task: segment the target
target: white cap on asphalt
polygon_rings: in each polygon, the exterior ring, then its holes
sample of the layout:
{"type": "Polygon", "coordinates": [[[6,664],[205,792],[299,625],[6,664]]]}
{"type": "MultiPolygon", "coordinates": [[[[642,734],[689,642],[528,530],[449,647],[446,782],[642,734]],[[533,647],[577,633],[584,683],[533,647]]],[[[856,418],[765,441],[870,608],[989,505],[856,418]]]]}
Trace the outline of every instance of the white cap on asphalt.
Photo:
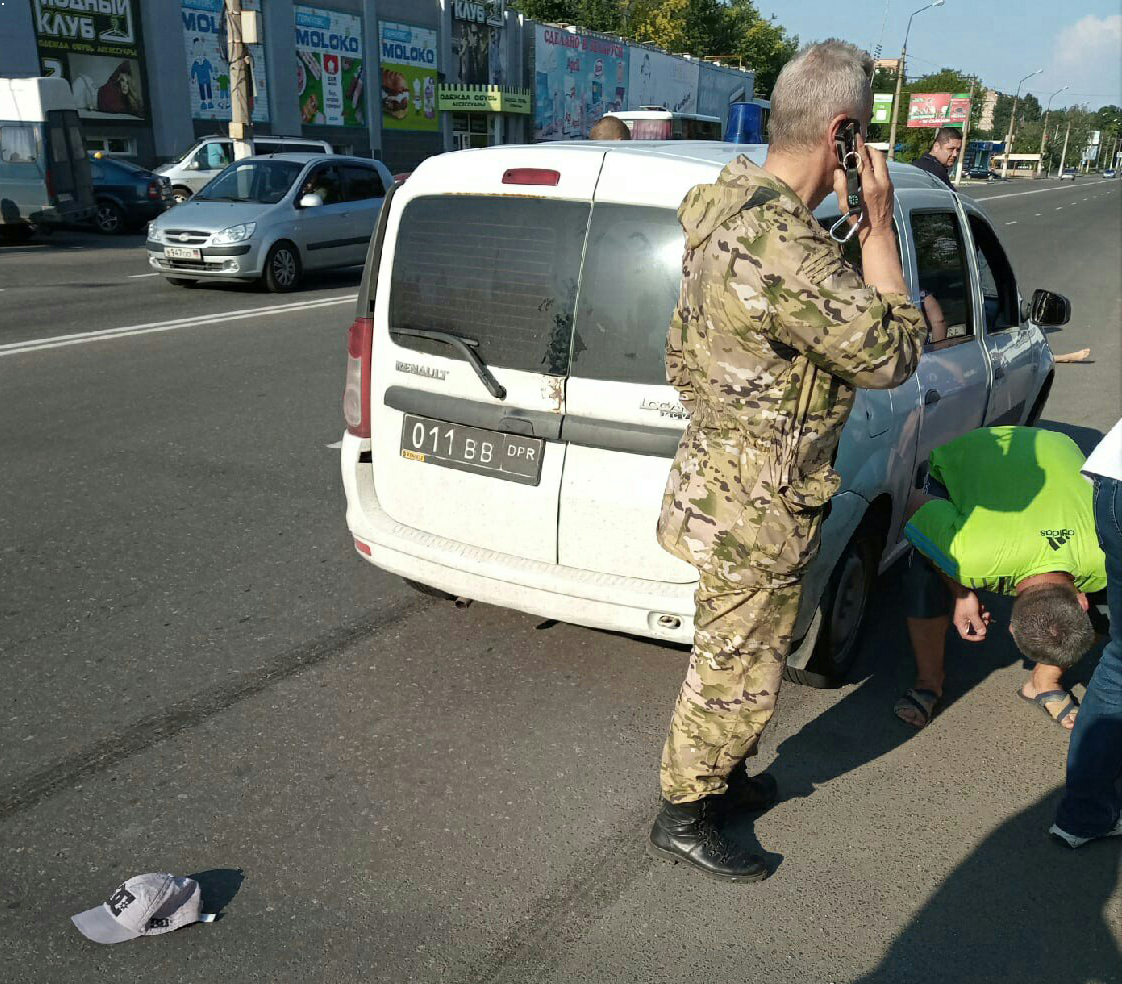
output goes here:
{"type": "Polygon", "coordinates": [[[113,944],[137,938],[170,932],[196,922],[212,922],[216,916],[201,913],[201,888],[196,880],[184,876],[178,877],[168,873],[150,873],[133,877],[122,884],[105,903],[73,916],[72,921],[82,934],[97,943],[113,944]]]}

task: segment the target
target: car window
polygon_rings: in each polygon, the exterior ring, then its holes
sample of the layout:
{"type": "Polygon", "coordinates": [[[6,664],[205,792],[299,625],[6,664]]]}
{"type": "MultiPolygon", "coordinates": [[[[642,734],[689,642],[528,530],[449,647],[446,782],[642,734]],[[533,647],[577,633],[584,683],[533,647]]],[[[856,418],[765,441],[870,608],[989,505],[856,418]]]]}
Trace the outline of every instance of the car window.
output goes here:
{"type": "MultiPolygon", "coordinates": [[[[573,320],[582,251],[590,208],[588,203],[495,196],[456,196],[426,196],[410,201],[401,214],[391,282],[390,329],[406,327],[442,330],[478,340],[478,354],[488,365],[562,376],[569,370],[573,320]]],[[[448,358],[462,359],[455,349],[434,341],[393,333],[398,345],[448,358]]]]}
{"type": "Polygon", "coordinates": [[[994,232],[988,223],[976,216],[970,216],[970,225],[976,249],[976,261],[983,301],[983,310],[987,332],[993,333],[1017,326],[1019,322],[1018,298],[1015,278],[1010,264],[994,232]]]}
{"type": "Polygon", "coordinates": [[[275,204],[285,197],[303,168],[298,162],[274,160],[242,161],[232,165],[215,178],[195,197],[200,200],[251,202],[265,204],[275,204]]]}
{"type": "Polygon", "coordinates": [[[37,161],[39,156],[39,142],[37,129],[29,125],[20,125],[6,124],[0,128],[0,161],[7,163],[24,163],[37,161]]]}
{"type": "Polygon", "coordinates": [[[295,153],[311,153],[316,154],[331,153],[330,148],[325,148],[324,144],[311,144],[289,143],[278,149],[282,149],[286,152],[295,153]]]}
{"type": "Polygon", "coordinates": [[[337,168],[333,165],[322,165],[313,169],[305,180],[300,195],[315,194],[319,195],[325,205],[336,204],[344,200],[341,180],[337,168]]]}
{"type": "Polygon", "coordinates": [[[910,219],[919,281],[921,308],[928,326],[928,343],[932,345],[950,344],[974,334],[970,298],[970,283],[962,232],[957,216],[953,212],[913,212],[910,219]]]}
{"type": "Polygon", "coordinates": [[[384,197],[385,192],[379,175],[374,169],[356,165],[345,165],[341,167],[345,184],[345,201],[361,201],[384,197]]]}
{"type": "Polygon", "coordinates": [[[255,141],[254,148],[255,154],[264,155],[282,152],[285,148],[281,145],[275,142],[255,141]]]}
{"type": "Polygon", "coordinates": [[[220,142],[209,142],[200,149],[197,160],[200,168],[206,170],[214,170],[224,168],[232,162],[232,148],[220,142]]]}
{"type": "Polygon", "coordinates": [[[684,243],[681,227],[674,209],[605,204],[596,204],[593,210],[577,307],[571,374],[579,377],[650,384],[665,384],[665,348],[667,328],[678,296],[684,243]]]}

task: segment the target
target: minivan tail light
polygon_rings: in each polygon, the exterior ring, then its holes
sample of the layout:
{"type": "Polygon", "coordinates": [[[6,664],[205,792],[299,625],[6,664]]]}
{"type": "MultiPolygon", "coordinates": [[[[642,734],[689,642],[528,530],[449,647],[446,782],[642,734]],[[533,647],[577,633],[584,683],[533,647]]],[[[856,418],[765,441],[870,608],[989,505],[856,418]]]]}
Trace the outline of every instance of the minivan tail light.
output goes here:
{"type": "Polygon", "coordinates": [[[550,169],[532,168],[515,168],[504,171],[502,184],[519,185],[532,185],[555,186],[559,183],[560,175],[559,171],[550,169]]]}
{"type": "Polygon", "coordinates": [[[359,438],[369,439],[371,435],[370,404],[373,318],[356,318],[349,330],[348,337],[348,355],[343,402],[344,415],[348,431],[359,438]]]}

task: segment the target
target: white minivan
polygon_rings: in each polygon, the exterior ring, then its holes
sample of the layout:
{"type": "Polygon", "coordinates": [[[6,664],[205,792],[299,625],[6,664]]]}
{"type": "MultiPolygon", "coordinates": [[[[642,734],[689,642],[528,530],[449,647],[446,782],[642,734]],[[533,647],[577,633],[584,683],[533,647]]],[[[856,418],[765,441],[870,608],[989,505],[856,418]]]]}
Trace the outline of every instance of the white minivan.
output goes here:
{"type": "MultiPolygon", "coordinates": [[[[715,180],[724,164],[742,152],[761,164],[767,147],[679,141],[507,146],[442,155],[425,161],[387,200],[370,250],[350,337],[341,461],[349,527],[357,549],[366,559],[427,591],[506,606],[550,618],[682,643],[691,642],[695,570],[660,548],[654,533],[668,470],[688,415],[665,379],[664,337],[679,287],[683,241],[675,210],[691,186],[715,180]]],[[[823,528],[821,551],[809,569],[789,675],[815,685],[836,684],[849,669],[876,574],[900,555],[904,507],[932,449],[981,424],[1024,423],[1038,417],[1050,385],[1054,360],[1040,326],[1067,321],[1067,300],[1041,290],[1025,305],[999,238],[982,210],[914,167],[893,165],[896,226],[909,289],[929,312],[938,300],[938,324],[915,375],[893,391],[861,392],[842,439],[837,466],[844,482],[823,528]]],[[[828,224],[839,211],[832,197],[817,213],[828,224]]]]}
{"type": "MultiPolygon", "coordinates": [[[[180,158],[156,168],[156,172],[170,180],[175,201],[180,204],[203,187],[234,161],[233,143],[229,137],[215,135],[202,138],[180,158]]],[[[333,154],[332,146],[325,141],[299,137],[271,136],[254,136],[250,141],[255,156],[279,153],[302,154],[333,154]]]]}

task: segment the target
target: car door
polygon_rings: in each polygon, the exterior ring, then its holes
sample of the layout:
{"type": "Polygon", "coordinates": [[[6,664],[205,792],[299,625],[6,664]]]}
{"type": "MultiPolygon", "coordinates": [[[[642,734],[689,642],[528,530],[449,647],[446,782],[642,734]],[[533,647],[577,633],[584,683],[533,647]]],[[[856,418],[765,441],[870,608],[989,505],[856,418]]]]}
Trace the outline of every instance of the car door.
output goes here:
{"type": "Polygon", "coordinates": [[[991,382],[985,418],[986,426],[1022,423],[1028,410],[1026,404],[1032,388],[1036,365],[1033,347],[1033,333],[1029,324],[1022,324],[1020,316],[1020,299],[1013,270],[996,234],[984,216],[972,206],[966,206],[976,274],[976,306],[975,325],[987,351],[991,374],[991,382]]]}
{"type": "Polygon", "coordinates": [[[306,194],[317,194],[323,200],[321,205],[302,208],[300,224],[304,249],[304,263],[307,268],[323,268],[350,264],[353,237],[350,221],[351,204],[345,200],[343,181],[338,167],[333,164],[320,164],[312,168],[304,179],[296,197],[297,205],[306,194]]]}
{"type": "Polygon", "coordinates": [[[367,247],[377,222],[379,212],[385,197],[385,189],[381,175],[374,167],[362,164],[349,163],[339,166],[343,177],[345,197],[350,206],[349,220],[351,227],[351,236],[348,252],[352,262],[357,264],[364,262],[367,247]]]}
{"type": "Polygon", "coordinates": [[[983,346],[976,330],[974,292],[968,248],[961,217],[949,194],[925,192],[914,196],[908,219],[913,300],[920,306],[928,325],[928,340],[916,373],[921,411],[916,462],[923,473],[931,450],[982,424],[986,411],[990,376],[983,346]]]}

